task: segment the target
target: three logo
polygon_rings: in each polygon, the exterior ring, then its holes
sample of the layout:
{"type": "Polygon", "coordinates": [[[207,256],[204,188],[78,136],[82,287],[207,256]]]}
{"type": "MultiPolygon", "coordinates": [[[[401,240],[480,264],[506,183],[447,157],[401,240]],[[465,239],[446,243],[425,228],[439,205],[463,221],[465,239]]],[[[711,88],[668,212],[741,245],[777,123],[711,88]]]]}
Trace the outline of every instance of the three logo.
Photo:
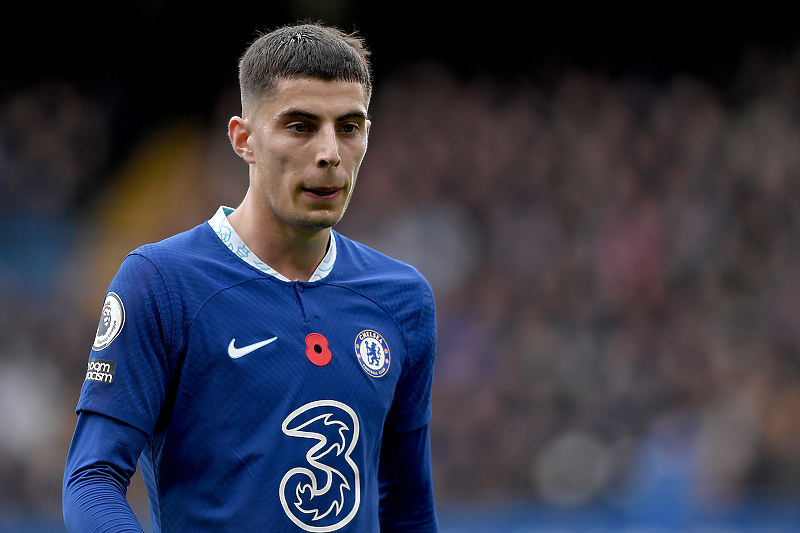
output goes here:
{"type": "Polygon", "coordinates": [[[306,464],[292,468],[282,478],[279,489],[279,497],[285,513],[295,525],[308,532],[323,533],[338,530],[354,518],[360,506],[360,471],[351,456],[358,442],[360,431],[360,423],[355,411],[344,403],[333,400],[319,400],[307,404],[290,413],[282,423],[282,432],[290,437],[310,440],[309,448],[305,456],[306,464]]]}

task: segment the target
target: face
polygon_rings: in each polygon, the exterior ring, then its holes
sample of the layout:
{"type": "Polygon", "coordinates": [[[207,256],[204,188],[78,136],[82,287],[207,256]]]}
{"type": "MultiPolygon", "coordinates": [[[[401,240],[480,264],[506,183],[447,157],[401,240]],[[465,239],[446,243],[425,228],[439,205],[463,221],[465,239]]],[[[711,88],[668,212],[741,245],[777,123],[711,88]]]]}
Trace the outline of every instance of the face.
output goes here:
{"type": "Polygon", "coordinates": [[[369,125],[363,87],[355,82],[334,81],[306,78],[292,78],[279,81],[272,95],[245,111],[245,118],[234,117],[230,124],[230,135],[234,149],[250,164],[250,200],[267,225],[274,225],[277,230],[294,230],[314,233],[330,227],[340,220],[350,200],[359,168],[366,151],[369,125]]]}

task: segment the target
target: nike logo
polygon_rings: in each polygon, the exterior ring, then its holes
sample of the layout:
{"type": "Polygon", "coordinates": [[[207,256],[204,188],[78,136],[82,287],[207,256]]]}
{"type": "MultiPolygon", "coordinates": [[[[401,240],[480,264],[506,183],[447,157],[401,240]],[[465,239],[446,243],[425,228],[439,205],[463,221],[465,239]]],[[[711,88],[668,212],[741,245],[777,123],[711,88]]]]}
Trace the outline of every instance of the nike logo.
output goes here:
{"type": "Polygon", "coordinates": [[[235,338],[231,340],[231,341],[228,347],[228,355],[233,359],[237,359],[254,351],[276,340],[277,340],[277,336],[272,338],[252,344],[239,348],[235,347],[235,338]]]}

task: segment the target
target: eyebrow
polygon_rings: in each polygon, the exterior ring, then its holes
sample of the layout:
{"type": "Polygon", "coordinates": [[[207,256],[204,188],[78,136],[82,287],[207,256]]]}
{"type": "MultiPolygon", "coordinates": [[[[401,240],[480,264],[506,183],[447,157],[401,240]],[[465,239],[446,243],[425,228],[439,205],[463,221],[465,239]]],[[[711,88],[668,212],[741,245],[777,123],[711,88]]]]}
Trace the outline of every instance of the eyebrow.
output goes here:
{"type": "MultiPolygon", "coordinates": [[[[316,114],[298,109],[288,109],[278,114],[279,117],[301,117],[313,121],[317,121],[321,118],[316,114]]],[[[339,122],[354,118],[358,119],[367,120],[369,119],[369,115],[359,111],[352,111],[336,118],[336,121],[339,122]]]]}

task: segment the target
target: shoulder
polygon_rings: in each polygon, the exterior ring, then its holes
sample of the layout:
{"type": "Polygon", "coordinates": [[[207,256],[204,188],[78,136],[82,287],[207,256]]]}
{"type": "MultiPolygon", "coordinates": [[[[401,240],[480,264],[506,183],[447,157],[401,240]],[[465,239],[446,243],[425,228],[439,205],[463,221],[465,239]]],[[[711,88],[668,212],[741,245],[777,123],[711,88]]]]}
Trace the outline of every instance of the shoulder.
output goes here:
{"type": "Polygon", "coordinates": [[[230,277],[238,279],[243,276],[250,277],[258,276],[257,272],[249,267],[229,248],[221,237],[217,235],[207,222],[191,229],[158,242],[144,245],[131,252],[128,256],[140,256],[153,263],[162,275],[167,279],[197,275],[204,277],[216,277],[221,281],[230,277]]]}
{"type": "Polygon", "coordinates": [[[128,255],[121,270],[125,270],[125,264],[136,265],[146,263],[154,270],[173,303],[191,308],[199,306],[215,293],[249,280],[260,277],[260,273],[250,267],[236,256],[217,235],[208,223],[203,223],[189,230],[158,242],[141,246],[128,255]]]}
{"type": "Polygon", "coordinates": [[[428,282],[418,270],[409,264],[389,257],[364,245],[336,234],[337,240],[337,255],[336,266],[326,282],[344,288],[372,301],[386,311],[402,330],[410,345],[425,346],[435,334],[435,304],[433,292],[428,282]]]}
{"type": "Polygon", "coordinates": [[[208,252],[213,248],[215,243],[212,239],[215,235],[208,223],[203,223],[189,230],[155,243],[146,244],[132,251],[130,255],[138,255],[146,258],[156,264],[183,262],[195,257],[201,257],[208,256],[208,252]]]}
{"type": "Polygon", "coordinates": [[[352,240],[337,233],[337,263],[332,281],[352,285],[361,289],[370,291],[391,288],[398,290],[414,292],[419,296],[433,298],[432,290],[428,282],[418,270],[409,264],[390,257],[367,246],[352,240]]]}

